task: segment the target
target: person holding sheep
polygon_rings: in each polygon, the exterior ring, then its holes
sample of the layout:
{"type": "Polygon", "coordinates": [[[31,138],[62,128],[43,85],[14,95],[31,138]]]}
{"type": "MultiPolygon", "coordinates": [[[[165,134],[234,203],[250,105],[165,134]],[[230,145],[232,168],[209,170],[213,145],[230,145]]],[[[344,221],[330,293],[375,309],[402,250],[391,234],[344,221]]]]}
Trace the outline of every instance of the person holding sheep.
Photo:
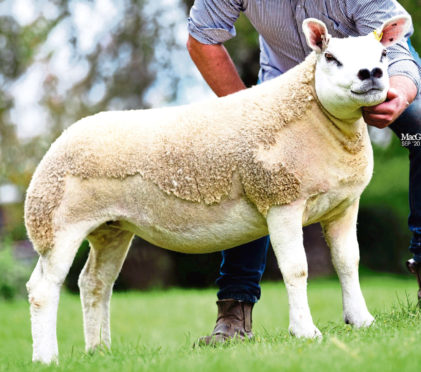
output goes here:
{"type": "MultiPolygon", "coordinates": [[[[259,33],[260,49],[260,62],[259,81],[265,81],[276,77],[303,61],[310,51],[299,26],[305,18],[312,17],[322,20],[328,27],[334,37],[358,36],[371,33],[389,17],[408,13],[394,0],[341,0],[336,2],[293,0],[282,1],[232,0],[195,0],[188,21],[189,37],[187,47],[191,57],[206,81],[217,96],[224,96],[246,88],[222,43],[235,36],[234,24],[242,11],[246,15],[259,33]]],[[[265,237],[245,245],[222,252],[220,275],[216,281],[219,287],[217,304],[218,308],[217,323],[211,335],[200,339],[200,343],[208,344],[236,337],[243,339],[252,337],[252,307],[259,300],[261,292],[259,283],[265,268],[269,239],[265,237]]],[[[408,40],[413,28],[405,40],[388,48],[390,86],[386,101],[376,106],[363,108],[363,115],[367,124],[380,128],[390,127],[400,139],[413,135],[421,136],[420,59],[408,40]]],[[[409,199],[410,205],[409,228],[413,234],[409,249],[415,257],[408,262],[408,268],[420,278],[421,268],[421,148],[411,142],[407,147],[409,151],[410,169],[409,199]]]]}

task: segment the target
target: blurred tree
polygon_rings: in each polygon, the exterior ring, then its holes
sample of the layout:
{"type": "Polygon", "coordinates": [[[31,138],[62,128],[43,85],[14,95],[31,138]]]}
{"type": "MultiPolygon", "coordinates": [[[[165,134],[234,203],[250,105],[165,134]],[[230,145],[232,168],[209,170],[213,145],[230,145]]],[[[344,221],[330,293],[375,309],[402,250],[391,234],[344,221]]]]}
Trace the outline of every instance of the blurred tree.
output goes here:
{"type": "Polygon", "coordinates": [[[411,15],[415,31],[412,37],[411,36],[411,41],[416,50],[421,54],[421,36],[419,27],[421,23],[421,0],[397,0],[409,13],[411,15]]]}
{"type": "Polygon", "coordinates": [[[378,205],[360,206],[357,226],[358,226],[357,232],[360,249],[360,261],[361,265],[376,271],[391,272],[406,272],[405,263],[410,255],[407,249],[408,244],[411,234],[407,228],[402,228],[402,220],[393,208],[388,205],[384,205],[376,204],[378,205]]]}
{"type": "MultiPolygon", "coordinates": [[[[177,49],[174,30],[176,19],[165,18],[165,28],[161,23],[165,12],[151,0],[126,0],[113,4],[109,2],[89,0],[36,0],[34,10],[34,20],[24,25],[11,14],[0,18],[0,184],[11,182],[24,190],[36,165],[50,143],[64,128],[81,117],[108,109],[123,109],[146,108],[145,94],[157,77],[158,71],[173,80],[174,84],[166,84],[170,88],[165,94],[168,101],[176,97],[177,79],[169,70],[170,53],[164,52],[177,49]],[[33,88],[39,90],[39,102],[45,114],[47,126],[42,135],[22,140],[17,135],[16,119],[20,115],[13,115],[16,97],[10,93],[11,87],[28,76],[34,68],[42,72],[42,84],[33,88]],[[100,3],[112,10],[113,22],[102,23],[100,33],[93,23],[91,29],[80,30],[80,13],[97,11],[100,3]],[[67,71],[59,74],[54,67],[61,64],[69,66],[67,71]],[[61,42],[58,47],[54,40],[61,36],[61,42]],[[90,48],[86,48],[87,40],[91,40],[90,48]]],[[[30,93],[21,91],[18,95],[30,93]]],[[[5,0],[10,6],[13,2],[5,0]]]]}

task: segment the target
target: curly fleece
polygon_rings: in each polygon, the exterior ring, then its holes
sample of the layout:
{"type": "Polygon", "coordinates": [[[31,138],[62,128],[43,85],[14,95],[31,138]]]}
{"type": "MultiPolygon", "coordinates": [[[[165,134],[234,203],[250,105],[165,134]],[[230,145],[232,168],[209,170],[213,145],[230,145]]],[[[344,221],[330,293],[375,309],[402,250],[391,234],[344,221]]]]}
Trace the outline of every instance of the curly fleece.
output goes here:
{"type": "Polygon", "coordinates": [[[270,206],[289,203],[299,198],[301,185],[299,176],[280,162],[268,163],[258,159],[257,153],[259,149],[269,150],[275,143],[280,130],[303,116],[312,107],[317,106],[314,91],[315,54],[311,54],[304,62],[280,77],[268,82],[223,98],[215,98],[201,103],[160,109],[106,112],[82,119],[67,129],[52,145],[35,172],[28,191],[25,206],[25,221],[30,236],[40,254],[52,247],[54,236],[54,213],[60,204],[64,192],[65,178],[69,175],[84,178],[108,178],[121,179],[138,174],[153,182],[164,192],[190,202],[211,204],[219,202],[230,194],[234,172],[238,172],[245,194],[264,216],[270,206]]]}

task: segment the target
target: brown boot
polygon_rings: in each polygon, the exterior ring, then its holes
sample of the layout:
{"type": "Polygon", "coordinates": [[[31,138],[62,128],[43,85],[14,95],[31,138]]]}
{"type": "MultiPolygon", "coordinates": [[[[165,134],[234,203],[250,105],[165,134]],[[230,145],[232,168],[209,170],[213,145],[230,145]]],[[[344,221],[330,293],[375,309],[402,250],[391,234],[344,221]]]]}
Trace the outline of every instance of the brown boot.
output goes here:
{"type": "Polygon", "coordinates": [[[417,279],[419,288],[418,293],[418,299],[420,306],[421,304],[421,263],[417,262],[413,259],[411,259],[406,262],[406,264],[408,269],[413,275],[414,273],[417,279]]]}
{"type": "Polygon", "coordinates": [[[235,339],[244,340],[245,338],[250,339],[253,337],[252,330],[252,309],[255,304],[231,299],[225,299],[216,301],[218,308],[218,314],[215,328],[210,336],[201,337],[196,344],[200,346],[209,345],[214,345],[217,343],[223,343],[231,339],[235,339]]]}

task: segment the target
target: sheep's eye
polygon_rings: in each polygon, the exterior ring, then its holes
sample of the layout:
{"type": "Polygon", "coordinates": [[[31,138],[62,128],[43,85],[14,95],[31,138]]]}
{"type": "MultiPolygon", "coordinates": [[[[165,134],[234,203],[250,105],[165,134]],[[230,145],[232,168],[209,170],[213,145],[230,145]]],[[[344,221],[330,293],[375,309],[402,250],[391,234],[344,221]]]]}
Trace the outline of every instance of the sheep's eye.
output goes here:
{"type": "Polygon", "coordinates": [[[324,55],[327,62],[331,62],[335,63],[338,67],[342,66],[342,63],[337,60],[331,53],[326,52],[324,55]]]}
{"type": "Polygon", "coordinates": [[[385,48],[382,52],[382,55],[380,60],[382,63],[383,59],[387,56],[387,51],[385,48]]]}

